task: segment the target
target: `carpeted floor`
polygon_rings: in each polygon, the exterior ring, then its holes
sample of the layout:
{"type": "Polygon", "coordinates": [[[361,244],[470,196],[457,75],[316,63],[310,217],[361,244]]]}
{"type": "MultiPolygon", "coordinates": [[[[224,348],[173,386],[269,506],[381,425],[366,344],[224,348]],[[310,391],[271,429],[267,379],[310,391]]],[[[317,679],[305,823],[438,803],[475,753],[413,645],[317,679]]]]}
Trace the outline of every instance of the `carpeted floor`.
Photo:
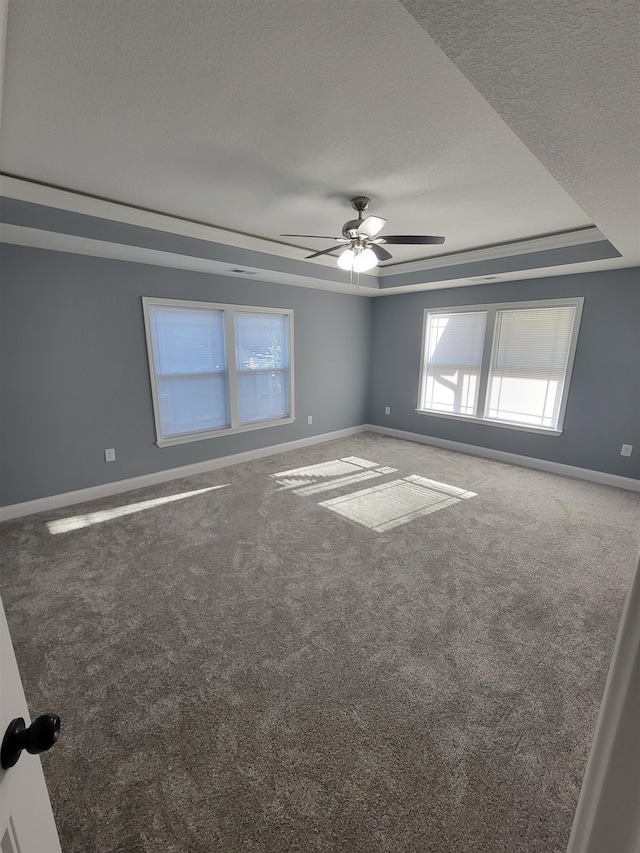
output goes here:
{"type": "Polygon", "coordinates": [[[63,736],[43,761],[64,853],[267,853],[333,851],[348,853],[560,853],[566,846],[620,614],[640,542],[640,495],[375,435],[362,435],[0,525],[1,589],[31,712],[54,711],[62,716],[63,736]],[[147,502],[203,489],[201,493],[150,506],[147,502]],[[125,505],[138,511],[123,515],[105,512],[125,505]]]}

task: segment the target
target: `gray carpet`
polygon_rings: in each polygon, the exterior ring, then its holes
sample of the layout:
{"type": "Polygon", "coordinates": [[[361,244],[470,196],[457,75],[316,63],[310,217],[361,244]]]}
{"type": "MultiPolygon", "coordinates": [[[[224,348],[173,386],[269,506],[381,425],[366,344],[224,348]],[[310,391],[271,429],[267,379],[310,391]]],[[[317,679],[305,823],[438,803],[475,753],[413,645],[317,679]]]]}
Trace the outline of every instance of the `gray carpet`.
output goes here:
{"type": "Polygon", "coordinates": [[[31,712],[56,711],[63,719],[62,739],[43,761],[64,853],[211,853],[312,851],[456,853],[558,853],[565,850],[622,606],[638,552],[640,495],[370,434],[362,435],[0,525],[3,560],[1,588],[31,712]],[[47,523],[222,484],[227,486],[116,518],[55,534],[47,523]],[[349,462],[293,473],[286,471],[344,459],[349,462]]]}

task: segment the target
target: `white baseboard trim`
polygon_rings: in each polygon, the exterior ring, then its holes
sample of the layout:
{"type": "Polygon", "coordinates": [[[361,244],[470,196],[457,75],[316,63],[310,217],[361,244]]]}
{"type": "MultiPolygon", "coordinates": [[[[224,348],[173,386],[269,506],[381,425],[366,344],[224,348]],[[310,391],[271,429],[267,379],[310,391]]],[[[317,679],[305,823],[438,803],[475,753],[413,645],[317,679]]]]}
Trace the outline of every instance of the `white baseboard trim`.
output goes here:
{"type": "Polygon", "coordinates": [[[640,492],[640,480],[511,453],[376,425],[366,424],[244,452],[139,476],[11,505],[0,507],[0,522],[28,515],[86,502],[196,474],[346,437],[367,431],[424,444],[522,466],[640,492]]]}
{"type": "Polygon", "coordinates": [[[603,484],[634,491],[640,491],[640,480],[537,458],[512,453],[430,436],[368,424],[365,429],[368,431],[401,439],[407,440],[503,462],[603,484]]]}
{"type": "Polygon", "coordinates": [[[0,522],[24,516],[98,499],[160,483],[193,475],[326,442],[347,437],[366,431],[366,425],[362,425],[252,450],[126,479],[11,505],[0,507],[0,522]]]}

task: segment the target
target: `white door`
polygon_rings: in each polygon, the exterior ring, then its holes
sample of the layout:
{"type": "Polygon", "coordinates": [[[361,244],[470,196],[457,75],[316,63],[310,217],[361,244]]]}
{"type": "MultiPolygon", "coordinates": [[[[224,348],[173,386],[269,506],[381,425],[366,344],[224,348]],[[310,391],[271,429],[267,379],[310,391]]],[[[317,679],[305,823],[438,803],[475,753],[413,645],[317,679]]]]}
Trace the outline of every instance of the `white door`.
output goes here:
{"type": "MultiPolygon", "coordinates": [[[[39,756],[23,751],[15,766],[6,770],[0,769],[0,853],[62,853],[39,756]]],[[[4,610],[0,600],[0,743],[12,719],[23,717],[27,726],[30,722],[27,706],[6,621],[4,610]]]]}

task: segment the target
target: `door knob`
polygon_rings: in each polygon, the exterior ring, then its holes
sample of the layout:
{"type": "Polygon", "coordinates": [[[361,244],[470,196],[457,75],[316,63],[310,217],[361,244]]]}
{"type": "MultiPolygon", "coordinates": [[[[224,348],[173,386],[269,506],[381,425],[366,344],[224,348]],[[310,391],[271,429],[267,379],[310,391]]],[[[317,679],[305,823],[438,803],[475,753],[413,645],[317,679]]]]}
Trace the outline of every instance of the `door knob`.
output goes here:
{"type": "Polygon", "coordinates": [[[4,770],[14,766],[24,749],[31,754],[38,754],[48,750],[54,745],[58,738],[60,729],[60,718],[54,714],[45,714],[38,717],[26,728],[24,718],[16,718],[9,724],[3,739],[0,754],[0,765],[4,770]]]}

